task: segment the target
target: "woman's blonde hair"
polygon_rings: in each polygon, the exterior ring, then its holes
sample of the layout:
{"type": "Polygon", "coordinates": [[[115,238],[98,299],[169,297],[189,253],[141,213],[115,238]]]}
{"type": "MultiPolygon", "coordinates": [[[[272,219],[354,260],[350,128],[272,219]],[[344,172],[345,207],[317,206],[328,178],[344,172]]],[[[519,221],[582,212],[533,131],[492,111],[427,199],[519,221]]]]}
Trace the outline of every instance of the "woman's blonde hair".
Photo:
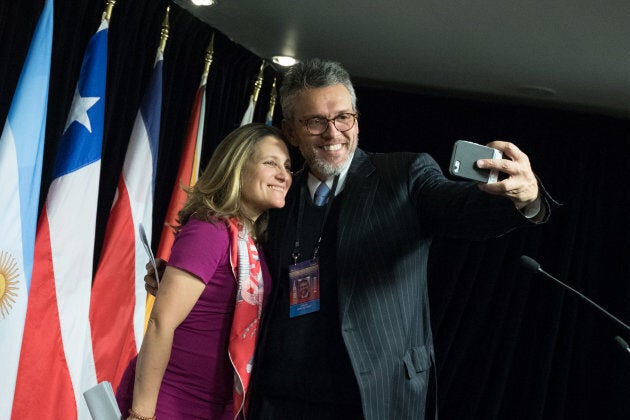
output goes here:
{"type": "MultiPolygon", "coordinates": [[[[235,217],[242,221],[245,216],[242,212],[242,198],[241,193],[242,181],[246,165],[254,156],[258,142],[269,135],[282,140],[281,132],[277,128],[258,123],[253,123],[239,127],[228,134],[217,146],[201,176],[193,187],[187,190],[188,196],[184,205],[178,214],[178,221],[179,225],[174,227],[177,232],[192,217],[210,221],[235,217]]],[[[266,225],[266,214],[260,217],[256,224],[256,233],[260,233],[266,225]]]]}

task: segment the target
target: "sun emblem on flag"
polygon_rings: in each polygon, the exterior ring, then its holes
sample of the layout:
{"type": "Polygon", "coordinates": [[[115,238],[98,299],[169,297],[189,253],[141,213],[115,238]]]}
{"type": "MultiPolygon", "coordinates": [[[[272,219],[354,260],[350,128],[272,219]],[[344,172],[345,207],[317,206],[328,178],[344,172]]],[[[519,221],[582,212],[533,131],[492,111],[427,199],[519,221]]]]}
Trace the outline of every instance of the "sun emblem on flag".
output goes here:
{"type": "Polygon", "coordinates": [[[0,314],[3,319],[8,315],[17,297],[18,283],[15,279],[18,277],[18,266],[16,260],[8,253],[0,250],[0,314]]]}

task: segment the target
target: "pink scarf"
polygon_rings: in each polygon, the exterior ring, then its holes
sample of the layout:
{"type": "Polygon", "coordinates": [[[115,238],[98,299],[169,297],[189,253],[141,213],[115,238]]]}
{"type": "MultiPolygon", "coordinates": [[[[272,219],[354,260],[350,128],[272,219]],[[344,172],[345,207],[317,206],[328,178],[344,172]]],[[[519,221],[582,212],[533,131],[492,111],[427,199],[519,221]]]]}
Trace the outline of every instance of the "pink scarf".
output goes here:
{"type": "Polygon", "coordinates": [[[262,310],[264,288],[259,255],[253,240],[245,228],[239,228],[238,219],[232,218],[225,221],[230,235],[230,261],[237,283],[236,301],[228,348],[229,356],[235,372],[234,383],[234,419],[238,416],[241,411],[245,412],[247,404],[245,400],[253,364],[253,360],[256,341],[262,310]]]}

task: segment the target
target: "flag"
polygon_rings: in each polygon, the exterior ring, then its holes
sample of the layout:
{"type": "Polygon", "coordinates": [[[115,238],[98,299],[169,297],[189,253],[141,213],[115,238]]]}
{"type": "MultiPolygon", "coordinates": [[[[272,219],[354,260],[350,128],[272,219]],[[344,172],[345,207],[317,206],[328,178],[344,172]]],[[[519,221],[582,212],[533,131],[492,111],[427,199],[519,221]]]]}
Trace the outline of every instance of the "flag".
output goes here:
{"type": "Polygon", "coordinates": [[[181,187],[186,187],[194,185],[197,180],[199,172],[199,163],[202,141],[204,125],[206,84],[207,78],[207,73],[204,73],[197,91],[194,101],[186,135],[175,184],[173,188],[163,228],[161,234],[157,255],[161,259],[168,260],[174,239],[173,229],[170,227],[177,224],[177,214],[185,202],[187,197],[186,191],[181,187]]]}
{"type": "Polygon", "coordinates": [[[207,80],[213,52],[211,43],[206,58],[206,66],[202,75],[194,100],[186,134],[175,183],[172,192],[158,246],[157,257],[168,261],[174,238],[172,226],[176,226],[178,212],[186,201],[187,195],[184,189],[195,184],[198,178],[205,120],[206,88],[207,80]]]}
{"type": "MultiPolygon", "coordinates": [[[[177,214],[187,199],[187,194],[183,187],[193,186],[198,178],[205,119],[206,85],[211,59],[212,50],[209,50],[210,61],[206,60],[206,67],[202,75],[200,83],[195,96],[183,147],[175,183],[173,188],[159,242],[157,257],[168,261],[174,240],[173,226],[177,225],[177,214]]],[[[144,326],[145,330],[154,301],[154,297],[148,294],[144,326]]]]}
{"type": "Polygon", "coordinates": [[[252,96],[251,94],[248,104],[248,106],[244,114],[240,125],[242,126],[253,122],[254,113],[255,109],[256,101],[253,94],[252,96]]]}
{"type": "Polygon", "coordinates": [[[45,134],[53,34],[53,0],[48,0],[41,14],[27,54],[0,140],[0,193],[3,203],[0,207],[0,346],[2,354],[0,375],[0,418],[10,419],[27,304],[28,294],[30,286],[39,200],[45,134]]]}
{"type": "Polygon", "coordinates": [[[107,381],[116,389],[128,363],[137,353],[143,338],[146,297],[143,280],[147,258],[139,233],[139,225],[145,227],[148,244],[151,240],[154,183],[156,171],[161,116],[163,52],[158,49],[151,80],[134,123],[115,197],[107,225],[99,264],[93,281],[90,308],[90,318],[94,358],[98,382],[107,381]]]}
{"type": "Polygon", "coordinates": [[[33,271],[16,384],[12,415],[13,419],[38,418],[91,418],[81,393],[96,384],[89,320],[89,307],[93,265],[94,237],[96,218],[104,118],[107,51],[108,21],[104,17],[98,30],[90,39],[83,61],[71,108],[60,140],[51,183],[44,207],[39,217],[36,234],[33,271]]]}
{"type": "Polygon", "coordinates": [[[266,63],[263,61],[260,68],[259,73],[255,81],[253,91],[250,97],[249,103],[241,121],[241,126],[248,124],[253,122],[254,113],[259,93],[262,86],[263,78],[263,73],[266,63]]]}

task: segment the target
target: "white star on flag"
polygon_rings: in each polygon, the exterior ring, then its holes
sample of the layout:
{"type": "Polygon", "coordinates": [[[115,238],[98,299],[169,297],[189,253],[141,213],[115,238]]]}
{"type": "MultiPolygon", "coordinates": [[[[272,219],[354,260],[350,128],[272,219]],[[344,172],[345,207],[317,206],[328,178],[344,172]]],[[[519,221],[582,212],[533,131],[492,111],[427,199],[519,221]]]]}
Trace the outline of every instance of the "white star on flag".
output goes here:
{"type": "Polygon", "coordinates": [[[87,111],[101,98],[97,97],[81,97],[78,88],[75,91],[70,113],[64,129],[64,134],[72,122],[76,121],[86,127],[87,131],[91,133],[91,126],[87,111]]]}

